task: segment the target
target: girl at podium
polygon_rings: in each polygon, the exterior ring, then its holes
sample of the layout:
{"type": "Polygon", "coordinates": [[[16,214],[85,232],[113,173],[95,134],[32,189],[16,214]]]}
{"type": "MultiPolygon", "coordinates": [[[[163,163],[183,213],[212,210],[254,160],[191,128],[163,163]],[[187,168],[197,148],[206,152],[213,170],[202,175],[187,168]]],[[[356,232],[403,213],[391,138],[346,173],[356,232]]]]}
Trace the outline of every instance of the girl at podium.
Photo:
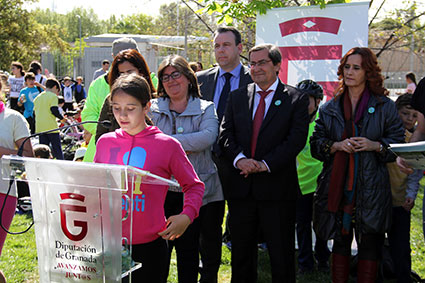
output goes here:
{"type": "MultiPolygon", "coordinates": [[[[101,136],[97,143],[97,149],[94,161],[98,163],[129,165],[145,170],[162,177],[169,179],[173,176],[183,188],[184,196],[184,203],[182,212],[165,219],[164,210],[164,203],[169,186],[143,184],[134,190],[132,256],[134,261],[142,263],[142,268],[132,273],[132,281],[137,282],[166,282],[167,278],[168,250],[166,241],[179,238],[198,215],[204,191],[204,184],[200,181],[179,142],[173,138],[163,133],[155,126],[151,126],[151,122],[147,116],[150,108],[151,91],[148,83],[144,78],[135,74],[120,76],[112,86],[110,99],[113,114],[121,128],[101,136]]],[[[123,223],[123,237],[129,238],[129,224],[123,223]]]]}

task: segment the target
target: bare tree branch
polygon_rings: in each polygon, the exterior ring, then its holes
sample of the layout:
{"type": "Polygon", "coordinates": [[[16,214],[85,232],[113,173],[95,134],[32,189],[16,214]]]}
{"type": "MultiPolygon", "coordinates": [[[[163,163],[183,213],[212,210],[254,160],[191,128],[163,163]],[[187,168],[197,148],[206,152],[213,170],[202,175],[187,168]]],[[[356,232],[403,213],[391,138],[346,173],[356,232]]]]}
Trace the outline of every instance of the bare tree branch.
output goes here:
{"type": "Polygon", "coordinates": [[[190,9],[192,13],[194,13],[197,17],[207,28],[211,33],[214,33],[214,29],[213,31],[212,28],[200,17],[201,16],[197,14],[190,6],[190,5],[187,4],[185,0],[181,0],[181,2],[182,2],[190,9]]]}
{"type": "MultiPolygon", "coordinates": [[[[371,20],[368,25],[370,28],[370,26],[377,16],[383,6],[386,1],[387,0],[383,0],[383,1],[379,7],[375,14],[371,20]]],[[[372,4],[373,0],[370,3],[370,5],[369,8],[372,4]]]]}
{"type": "MultiPolygon", "coordinates": [[[[399,24],[393,31],[382,47],[381,49],[376,55],[378,58],[382,53],[382,52],[390,46],[392,45],[391,42],[391,40],[395,37],[396,33],[396,31],[400,30],[402,27],[407,25],[411,22],[423,15],[425,14],[425,12],[423,12],[411,18],[404,23],[403,24],[399,24]]],[[[401,39],[396,39],[395,42],[399,41],[401,39]]]]}
{"type": "Polygon", "coordinates": [[[197,5],[203,8],[205,8],[205,5],[204,5],[198,1],[196,0],[189,0],[189,2],[195,3],[197,5]]]}

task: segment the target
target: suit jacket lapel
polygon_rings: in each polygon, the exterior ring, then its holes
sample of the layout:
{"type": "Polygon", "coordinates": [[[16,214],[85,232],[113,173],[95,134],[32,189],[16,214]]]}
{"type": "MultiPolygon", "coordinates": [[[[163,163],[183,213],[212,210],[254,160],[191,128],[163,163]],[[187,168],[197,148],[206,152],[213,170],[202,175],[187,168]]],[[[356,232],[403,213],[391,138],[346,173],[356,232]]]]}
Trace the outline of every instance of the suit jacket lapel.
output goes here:
{"type": "Polygon", "coordinates": [[[267,125],[272,119],[277,112],[278,112],[279,108],[283,107],[283,104],[289,102],[289,98],[287,90],[285,86],[280,82],[279,82],[271,103],[264,119],[261,125],[260,132],[261,132],[263,128],[267,126],[267,125]]]}
{"type": "Polygon", "coordinates": [[[247,120],[249,124],[250,134],[249,132],[249,137],[251,136],[252,132],[252,126],[253,120],[252,122],[253,109],[255,93],[255,84],[253,83],[247,85],[247,98],[248,108],[244,108],[248,110],[248,113],[244,114],[249,118],[247,120]]]}
{"type": "Polygon", "coordinates": [[[254,104],[255,92],[255,85],[254,83],[247,85],[247,95],[248,101],[249,117],[252,123],[252,121],[254,104]]]}
{"type": "Polygon", "coordinates": [[[249,84],[250,83],[252,83],[251,77],[250,76],[249,69],[246,67],[242,65],[240,72],[239,83],[239,88],[249,84]]]}
{"type": "Polygon", "coordinates": [[[206,77],[205,85],[206,86],[202,88],[203,90],[203,94],[202,92],[203,97],[202,98],[206,100],[212,101],[214,100],[215,88],[216,88],[219,71],[219,69],[218,68],[214,68],[210,70],[206,77]]]}
{"type": "Polygon", "coordinates": [[[212,82],[211,83],[212,87],[210,88],[211,94],[211,99],[213,102],[215,91],[217,84],[219,73],[219,68],[215,68],[215,72],[211,75],[212,82]]]}

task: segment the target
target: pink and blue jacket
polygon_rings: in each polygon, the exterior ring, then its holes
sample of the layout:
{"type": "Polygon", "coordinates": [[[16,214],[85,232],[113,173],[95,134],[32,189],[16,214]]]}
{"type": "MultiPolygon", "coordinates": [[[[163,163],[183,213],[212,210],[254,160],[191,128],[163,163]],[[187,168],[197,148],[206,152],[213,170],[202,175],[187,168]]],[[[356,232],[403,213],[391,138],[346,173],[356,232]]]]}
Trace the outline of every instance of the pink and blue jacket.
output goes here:
{"type": "MultiPolygon", "coordinates": [[[[178,181],[184,192],[184,205],[181,213],[186,215],[193,221],[198,215],[204,191],[204,185],[197,176],[182,147],[177,140],[163,133],[156,126],[150,126],[133,136],[120,129],[101,136],[97,143],[94,161],[98,163],[130,165],[168,179],[172,176],[178,181]]],[[[164,203],[169,186],[163,185],[142,184],[136,180],[133,195],[133,237],[132,244],[139,244],[151,242],[159,237],[158,233],[166,228],[166,221],[164,213],[164,203]]],[[[129,238],[130,226],[129,221],[123,221],[123,237],[129,238]]],[[[124,214],[130,204],[122,197],[122,209],[124,214]]]]}

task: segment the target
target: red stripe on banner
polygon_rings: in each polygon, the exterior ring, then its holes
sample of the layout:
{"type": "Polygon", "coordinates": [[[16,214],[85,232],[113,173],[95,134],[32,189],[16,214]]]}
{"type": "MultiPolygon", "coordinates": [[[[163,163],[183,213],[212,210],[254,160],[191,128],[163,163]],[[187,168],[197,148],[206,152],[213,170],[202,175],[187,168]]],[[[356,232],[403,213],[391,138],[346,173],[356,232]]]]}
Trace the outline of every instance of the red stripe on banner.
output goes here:
{"type": "Polygon", "coordinates": [[[321,46],[301,46],[283,47],[279,47],[283,58],[287,58],[287,60],[324,60],[328,59],[333,60],[342,58],[342,45],[325,45],[321,46]]]}
{"type": "Polygon", "coordinates": [[[282,59],[281,66],[279,74],[279,78],[285,83],[287,83],[288,73],[288,62],[294,60],[338,60],[342,58],[342,45],[325,45],[323,46],[299,46],[283,47],[279,47],[282,55],[282,59]]]}
{"type": "Polygon", "coordinates": [[[323,17],[306,17],[304,18],[299,18],[280,23],[279,26],[281,33],[282,37],[292,34],[296,33],[305,32],[324,32],[328,33],[337,34],[339,30],[341,24],[341,20],[331,18],[323,17]]]}

